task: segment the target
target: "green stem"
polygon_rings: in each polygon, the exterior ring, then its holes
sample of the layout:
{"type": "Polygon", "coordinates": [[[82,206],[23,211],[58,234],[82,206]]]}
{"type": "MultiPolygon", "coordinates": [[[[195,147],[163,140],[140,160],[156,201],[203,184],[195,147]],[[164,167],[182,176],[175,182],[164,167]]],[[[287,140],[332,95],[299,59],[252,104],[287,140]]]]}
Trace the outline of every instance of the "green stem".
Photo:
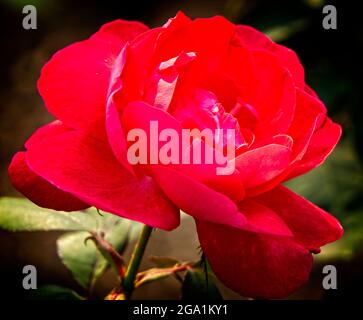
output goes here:
{"type": "Polygon", "coordinates": [[[144,252],[152,231],[152,227],[144,225],[140,234],[137,242],[135,246],[129,263],[127,268],[123,282],[123,288],[128,300],[131,297],[134,287],[135,278],[137,274],[144,252]]]}

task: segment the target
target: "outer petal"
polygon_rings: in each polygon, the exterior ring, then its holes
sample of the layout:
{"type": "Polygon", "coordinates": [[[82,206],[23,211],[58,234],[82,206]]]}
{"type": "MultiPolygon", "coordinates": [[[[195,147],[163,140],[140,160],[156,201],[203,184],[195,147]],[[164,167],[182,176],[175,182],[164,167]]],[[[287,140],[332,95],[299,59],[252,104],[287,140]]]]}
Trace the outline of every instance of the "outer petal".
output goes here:
{"type": "Polygon", "coordinates": [[[323,113],[327,113],[327,109],[323,102],[322,102],[317,94],[311,87],[306,84],[305,83],[304,91],[311,96],[316,99],[320,102],[320,107],[323,113]]]}
{"type": "Polygon", "coordinates": [[[252,297],[275,298],[283,298],[298,289],[308,278],[312,265],[312,255],[304,248],[295,242],[290,238],[252,233],[212,223],[196,220],[199,239],[203,250],[214,272],[221,281],[230,288],[239,293],[245,296],[252,297]]]}
{"type": "Polygon", "coordinates": [[[36,130],[33,134],[25,143],[26,150],[27,149],[28,149],[33,145],[39,142],[52,136],[54,136],[71,131],[72,129],[69,128],[64,125],[61,121],[57,120],[56,120],[41,127],[36,130]]]}
{"type": "Polygon", "coordinates": [[[340,138],[342,131],[341,126],[335,123],[327,117],[325,117],[325,122],[320,128],[315,131],[310,140],[309,145],[304,155],[300,161],[297,161],[293,170],[288,177],[289,179],[303,174],[322,164],[332,151],[338,142],[340,138]]]}
{"type": "Polygon", "coordinates": [[[179,223],[179,211],[163,195],[159,189],[150,178],[137,179],[122,166],[115,158],[108,145],[100,141],[76,132],[67,132],[41,141],[31,146],[27,153],[27,161],[31,169],[40,176],[61,189],[72,194],[88,203],[106,211],[159,228],[169,230],[175,228],[179,223]]]}
{"type": "Polygon", "coordinates": [[[304,88],[304,70],[295,52],[281,45],[275,43],[269,38],[261,32],[249,26],[239,25],[236,29],[236,36],[242,44],[244,44],[250,48],[253,48],[259,50],[265,50],[270,52],[274,54],[278,59],[281,65],[288,69],[292,75],[294,79],[295,85],[300,88],[304,88]]]}
{"type": "Polygon", "coordinates": [[[147,27],[139,23],[117,20],[104,26],[94,35],[90,39],[73,44],[57,52],[43,68],[38,83],[38,89],[45,102],[47,109],[55,116],[71,127],[89,130],[94,135],[104,134],[104,129],[106,98],[110,75],[115,59],[127,41],[131,40],[137,35],[147,30],[147,27]]]}
{"type": "Polygon", "coordinates": [[[291,231],[282,219],[274,212],[269,208],[253,200],[245,200],[238,204],[239,211],[247,218],[247,224],[244,230],[260,233],[273,234],[283,236],[291,236],[293,235],[291,231]]]}
{"type": "Polygon", "coordinates": [[[39,206],[56,210],[69,211],[82,210],[87,208],[90,206],[71,194],[63,191],[48,182],[33,172],[26,163],[25,156],[26,152],[17,152],[14,156],[8,170],[11,181],[15,188],[32,201],[39,206]]]}
{"type": "Polygon", "coordinates": [[[324,111],[321,107],[321,103],[315,98],[301,90],[297,90],[296,110],[293,121],[288,131],[289,135],[293,138],[294,141],[292,157],[292,161],[298,160],[302,158],[308,147],[311,138],[316,128],[319,124],[318,121],[320,119],[320,115],[324,115],[324,111]]]}
{"type": "Polygon", "coordinates": [[[343,230],[339,222],[332,216],[302,197],[294,193],[283,186],[279,186],[272,190],[256,197],[255,200],[271,209],[279,215],[287,225],[293,233],[296,241],[300,243],[309,250],[318,251],[320,247],[328,243],[338,240],[343,234],[343,230]]]}
{"type": "Polygon", "coordinates": [[[129,41],[133,40],[135,37],[149,29],[147,26],[140,22],[117,19],[111,22],[105,24],[94,34],[89,39],[104,41],[114,52],[119,52],[122,47],[129,41]]]}

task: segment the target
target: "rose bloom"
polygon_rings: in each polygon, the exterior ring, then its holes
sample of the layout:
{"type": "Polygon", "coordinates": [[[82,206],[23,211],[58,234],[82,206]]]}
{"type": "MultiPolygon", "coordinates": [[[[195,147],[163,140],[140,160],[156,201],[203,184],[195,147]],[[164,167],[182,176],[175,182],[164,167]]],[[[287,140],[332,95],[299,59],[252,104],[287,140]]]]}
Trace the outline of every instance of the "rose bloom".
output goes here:
{"type": "MultiPolygon", "coordinates": [[[[87,40],[75,43],[57,52],[43,68],[37,85],[48,111],[58,119],[37,130],[25,144],[26,151],[16,153],[8,169],[13,185],[22,193],[39,206],[68,211],[84,209],[91,206],[164,230],[171,230],[179,226],[181,210],[192,216],[195,220],[202,249],[217,277],[227,286],[242,295],[251,297],[282,298],[295,291],[307,280],[312,267],[312,253],[318,253],[321,246],[339,239],[344,231],[336,219],[310,202],[280,184],[285,181],[305,173],[324,162],[339,140],[342,128],[327,117],[327,110],[314,91],[305,84],[303,68],[294,52],[273,42],[259,31],[245,25],[235,25],[220,16],[191,20],[181,12],[162,26],[151,30],[141,23],[118,20],[106,24],[87,40]],[[127,160],[128,132],[135,127],[149,132],[150,121],[157,121],[159,131],[170,128],[179,132],[183,129],[235,129],[235,169],[230,175],[216,175],[217,164],[132,164],[127,160]]],[[[199,143],[208,148],[202,138],[199,143]]]]}

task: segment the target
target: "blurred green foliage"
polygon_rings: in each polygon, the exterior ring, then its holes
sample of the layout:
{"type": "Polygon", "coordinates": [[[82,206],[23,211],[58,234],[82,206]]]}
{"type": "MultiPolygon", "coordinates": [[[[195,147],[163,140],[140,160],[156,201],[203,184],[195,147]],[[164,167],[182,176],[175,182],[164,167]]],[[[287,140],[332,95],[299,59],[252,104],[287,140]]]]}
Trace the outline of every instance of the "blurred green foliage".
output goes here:
{"type": "MultiPolygon", "coordinates": [[[[84,290],[84,294],[88,297],[92,296],[92,292],[96,282],[113,263],[103,255],[102,250],[96,246],[97,241],[90,241],[95,233],[106,241],[121,255],[124,251],[128,242],[132,240],[137,232],[131,230],[140,229],[140,224],[119,217],[115,215],[103,212],[102,213],[93,208],[81,211],[71,212],[64,212],[40,208],[26,199],[20,198],[4,197],[0,199],[0,229],[13,232],[22,231],[67,231],[57,239],[57,252],[60,259],[76,281],[84,290]]],[[[73,296],[74,298],[78,295],[66,288],[54,286],[47,286],[39,291],[36,298],[40,298],[44,295],[49,295],[49,298],[59,299],[73,296]]],[[[117,277],[119,269],[115,270],[117,277]]]]}
{"type": "MultiPolygon", "coordinates": [[[[1,197],[0,202],[0,229],[13,232],[24,231],[28,232],[41,231],[66,231],[57,240],[57,252],[58,256],[73,278],[83,289],[81,295],[69,288],[56,285],[43,285],[30,296],[31,299],[42,300],[67,300],[94,299],[93,292],[95,284],[104,274],[109,267],[113,267],[118,280],[118,284],[122,283],[122,278],[125,266],[122,256],[129,242],[133,240],[140,229],[141,224],[107,213],[98,211],[94,208],[73,212],[64,212],[41,208],[23,198],[1,197]],[[115,261],[115,253],[119,261],[115,261]]],[[[211,271],[206,269],[199,263],[183,262],[167,257],[151,257],[156,267],[138,273],[135,280],[135,288],[167,277],[173,276],[182,283],[182,299],[204,299],[208,297],[212,299],[223,299],[218,289],[213,282],[214,277],[211,271]]]]}

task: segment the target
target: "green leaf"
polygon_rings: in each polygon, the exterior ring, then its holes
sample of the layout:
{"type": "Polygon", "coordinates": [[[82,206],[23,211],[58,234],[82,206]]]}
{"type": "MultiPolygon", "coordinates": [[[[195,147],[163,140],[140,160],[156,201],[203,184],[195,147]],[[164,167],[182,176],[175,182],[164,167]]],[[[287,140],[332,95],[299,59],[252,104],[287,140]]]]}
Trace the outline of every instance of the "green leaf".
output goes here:
{"type": "Polygon", "coordinates": [[[32,300],[82,300],[84,299],[71,289],[54,285],[46,285],[41,287],[40,287],[36,290],[35,290],[31,293],[30,298],[32,300]]]}
{"type": "Polygon", "coordinates": [[[134,224],[131,220],[123,219],[115,215],[107,213],[103,213],[103,215],[97,218],[99,224],[98,233],[105,233],[105,240],[109,242],[117,252],[123,253],[129,240],[131,229],[134,224]]]}
{"type": "Polygon", "coordinates": [[[58,254],[64,264],[70,271],[77,282],[83,287],[87,289],[91,288],[97,279],[100,277],[107,266],[107,263],[92,241],[85,242],[85,239],[91,235],[87,232],[78,232],[68,233],[60,237],[57,241],[57,246],[58,254]]]}
{"type": "Polygon", "coordinates": [[[0,229],[11,231],[38,231],[61,230],[90,230],[96,228],[96,222],[94,218],[94,209],[90,209],[85,211],[69,212],[57,211],[49,209],[40,208],[28,200],[22,198],[2,197],[0,200],[0,229]]]}
{"type": "Polygon", "coordinates": [[[213,275],[209,273],[205,274],[204,270],[197,268],[199,269],[189,269],[186,273],[182,288],[182,300],[223,300],[223,298],[217,287],[213,281],[213,275]]]}
{"type": "MultiPolygon", "coordinates": [[[[75,280],[84,288],[91,290],[95,283],[103,274],[110,265],[102,253],[97,248],[93,241],[88,241],[85,243],[86,238],[90,237],[90,233],[81,231],[66,234],[60,237],[57,242],[58,254],[64,264],[70,271],[75,280]]],[[[125,250],[128,239],[129,230],[132,223],[128,220],[123,219],[111,214],[103,213],[102,216],[98,215],[97,219],[99,226],[97,229],[98,234],[104,234],[105,240],[108,241],[117,252],[121,253],[125,250]]]]}
{"type": "Polygon", "coordinates": [[[75,279],[81,286],[89,290],[92,288],[96,280],[103,274],[110,264],[99,251],[94,243],[90,241],[85,246],[84,241],[89,236],[91,232],[104,236],[104,238],[118,253],[122,253],[125,249],[131,235],[131,231],[134,226],[138,229],[138,224],[109,213],[98,214],[95,208],[91,208],[87,210],[74,212],[64,212],[40,208],[26,199],[5,197],[0,199],[0,228],[10,231],[45,231],[56,230],[75,231],[61,236],[57,242],[58,253],[64,265],[68,268],[75,279]]]}

